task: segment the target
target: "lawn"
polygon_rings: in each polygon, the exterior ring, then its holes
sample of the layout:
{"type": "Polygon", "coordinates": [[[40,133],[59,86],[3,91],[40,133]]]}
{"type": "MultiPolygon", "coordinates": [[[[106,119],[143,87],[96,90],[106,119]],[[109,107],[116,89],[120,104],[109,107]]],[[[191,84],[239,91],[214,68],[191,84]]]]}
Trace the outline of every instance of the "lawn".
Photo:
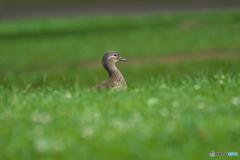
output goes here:
{"type": "Polygon", "coordinates": [[[0,159],[98,159],[210,159],[210,151],[221,152],[239,152],[240,112],[240,25],[240,12],[236,9],[227,11],[179,13],[167,13],[158,15],[138,16],[107,16],[5,21],[0,21],[0,159]],[[124,91],[110,92],[93,92],[89,89],[108,77],[107,73],[101,66],[101,59],[104,53],[109,50],[117,50],[123,58],[129,59],[126,63],[117,63],[128,85],[128,89],[124,91]]]}
{"type": "Polygon", "coordinates": [[[206,77],[201,77],[190,80],[183,80],[180,85],[167,83],[161,77],[150,80],[143,85],[131,86],[127,91],[111,92],[92,92],[88,89],[73,88],[63,89],[54,89],[49,87],[35,89],[34,91],[28,92],[27,88],[23,90],[16,88],[9,90],[1,87],[0,92],[0,113],[1,118],[0,135],[0,158],[5,160],[10,159],[104,159],[177,159],[208,159],[210,151],[221,152],[239,152],[239,121],[240,103],[239,99],[240,95],[240,75],[231,76],[219,74],[215,76],[216,78],[211,80],[206,77]]]}
{"type": "Polygon", "coordinates": [[[211,70],[215,71],[221,69],[235,73],[238,68],[238,64],[240,45],[240,32],[239,28],[240,24],[240,11],[229,11],[220,12],[213,12],[166,14],[148,16],[116,17],[112,16],[53,19],[27,20],[3,21],[0,25],[0,63],[1,67],[0,74],[1,78],[0,83],[8,87],[13,85],[26,87],[30,82],[33,87],[43,86],[43,76],[47,74],[46,85],[54,86],[65,85],[75,83],[77,78],[79,84],[84,87],[90,87],[99,81],[104,80],[107,76],[100,65],[101,58],[106,51],[115,50],[119,52],[122,57],[128,59],[127,65],[121,65],[120,68],[129,83],[133,81],[138,82],[134,77],[144,75],[144,81],[153,74],[156,75],[162,72],[164,77],[173,76],[176,74],[184,75],[181,72],[188,74],[194,74],[189,70],[195,69],[205,73],[211,70]],[[168,64],[163,65],[157,62],[152,63],[152,59],[160,59],[164,56],[175,55],[194,55],[211,52],[227,55],[232,53],[236,55],[231,62],[227,59],[214,58],[214,65],[211,59],[197,63],[191,60],[192,65],[178,64],[169,66],[168,64]],[[148,69],[144,66],[140,64],[132,64],[137,59],[143,60],[148,59],[148,69]],[[99,67],[86,67],[88,63],[99,67]],[[179,65],[186,69],[179,69],[179,65]],[[202,64],[203,68],[199,68],[202,64]],[[141,70],[145,70],[144,74],[141,70]]]}

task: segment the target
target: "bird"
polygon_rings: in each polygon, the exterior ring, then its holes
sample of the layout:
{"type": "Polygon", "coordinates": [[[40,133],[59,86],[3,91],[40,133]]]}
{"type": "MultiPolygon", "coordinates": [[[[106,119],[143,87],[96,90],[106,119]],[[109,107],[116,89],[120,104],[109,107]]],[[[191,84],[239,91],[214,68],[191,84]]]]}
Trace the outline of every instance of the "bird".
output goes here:
{"type": "Polygon", "coordinates": [[[116,62],[121,61],[127,61],[127,60],[121,57],[118,52],[114,51],[109,51],[105,53],[102,59],[102,64],[104,68],[105,69],[107,70],[110,78],[105,81],[99,83],[94,87],[91,89],[95,90],[99,90],[106,89],[110,90],[123,89],[127,89],[127,85],[125,80],[123,76],[120,71],[119,71],[115,65],[116,62]]]}

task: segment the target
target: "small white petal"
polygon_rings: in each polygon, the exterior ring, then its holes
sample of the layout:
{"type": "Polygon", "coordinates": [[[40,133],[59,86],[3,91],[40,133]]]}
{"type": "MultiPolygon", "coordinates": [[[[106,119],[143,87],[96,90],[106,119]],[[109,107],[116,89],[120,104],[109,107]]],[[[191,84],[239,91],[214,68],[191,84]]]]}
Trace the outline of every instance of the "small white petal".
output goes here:
{"type": "Polygon", "coordinates": [[[194,88],[197,90],[201,89],[200,88],[200,86],[198,85],[194,85],[194,88]]]}
{"type": "Polygon", "coordinates": [[[168,114],[168,110],[166,108],[162,108],[162,111],[161,109],[160,113],[162,116],[167,116],[168,114]]]}
{"type": "Polygon", "coordinates": [[[174,107],[178,107],[179,106],[179,102],[178,101],[174,101],[173,104],[174,107]]]}
{"type": "Polygon", "coordinates": [[[68,93],[64,95],[65,97],[66,98],[70,98],[68,99],[72,98],[72,95],[70,93],[68,93]]]}
{"type": "Polygon", "coordinates": [[[239,102],[239,98],[237,97],[232,97],[231,102],[233,105],[237,105],[239,102]]]}
{"type": "Polygon", "coordinates": [[[222,84],[223,84],[223,80],[219,80],[219,83],[222,84]]]}

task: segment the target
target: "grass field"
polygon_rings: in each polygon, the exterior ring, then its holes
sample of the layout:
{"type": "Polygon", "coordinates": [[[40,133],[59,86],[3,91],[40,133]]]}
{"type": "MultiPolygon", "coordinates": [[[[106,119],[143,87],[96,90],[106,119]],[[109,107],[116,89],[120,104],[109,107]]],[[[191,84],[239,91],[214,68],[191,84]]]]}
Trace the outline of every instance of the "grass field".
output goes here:
{"type": "Polygon", "coordinates": [[[0,21],[0,159],[89,159],[209,159],[210,151],[223,152],[240,152],[240,142],[239,138],[240,128],[240,72],[240,12],[236,10],[227,11],[192,13],[170,13],[158,15],[123,17],[125,16],[113,17],[112,16],[52,19],[0,21]],[[123,57],[129,60],[125,63],[118,62],[117,66],[123,74],[129,87],[127,91],[107,92],[93,92],[89,89],[108,77],[107,72],[102,69],[100,61],[104,53],[109,50],[116,50],[123,57]]]}

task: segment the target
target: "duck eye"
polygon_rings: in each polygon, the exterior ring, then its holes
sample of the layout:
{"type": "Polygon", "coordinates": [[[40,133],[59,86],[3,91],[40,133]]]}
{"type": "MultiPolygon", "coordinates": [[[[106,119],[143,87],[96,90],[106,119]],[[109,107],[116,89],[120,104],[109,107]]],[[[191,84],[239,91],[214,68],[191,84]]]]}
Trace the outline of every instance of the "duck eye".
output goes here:
{"type": "Polygon", "coordinates": [[[114,56],[117,56],[117,54],[114,54],[114,56]]]}

